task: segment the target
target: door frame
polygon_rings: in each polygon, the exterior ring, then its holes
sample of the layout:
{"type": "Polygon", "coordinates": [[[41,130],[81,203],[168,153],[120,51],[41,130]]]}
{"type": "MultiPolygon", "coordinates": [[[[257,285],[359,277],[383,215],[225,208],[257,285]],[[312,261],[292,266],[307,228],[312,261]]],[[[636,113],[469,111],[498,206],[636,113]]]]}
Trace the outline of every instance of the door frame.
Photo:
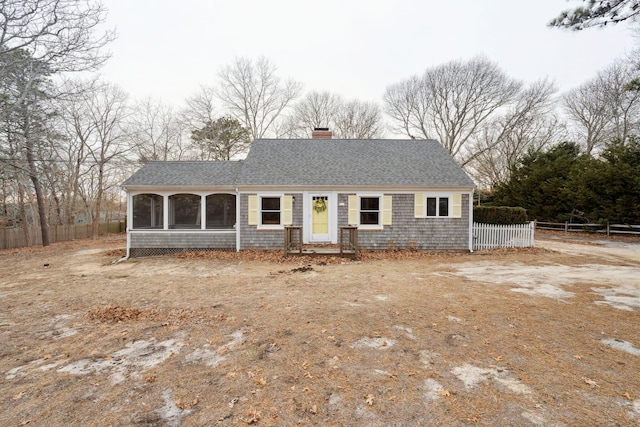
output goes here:
{"type": "Polygon", "coordinates": [[[337,226],[338,200],[337,193],[329,191],[310,191],[303,194],[303,243],[337,243],[337,226]],[[320,240],[314,239],[312,232],[313,197],[323,196],[327,197],[328,211],[328,240],[324,239],[320,240]]]}

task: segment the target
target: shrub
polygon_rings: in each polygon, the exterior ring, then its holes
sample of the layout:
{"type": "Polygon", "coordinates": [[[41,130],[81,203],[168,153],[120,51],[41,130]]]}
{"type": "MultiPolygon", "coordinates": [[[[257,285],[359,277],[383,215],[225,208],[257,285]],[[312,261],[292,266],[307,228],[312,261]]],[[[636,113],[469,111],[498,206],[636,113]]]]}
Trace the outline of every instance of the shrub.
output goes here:
{"type": "Polygon", "coordinates": [[[521,207],[491,206],[474,206],[473,210],[474,222],[480,223],[505,225],[516,224],[520,224],[528,222],[526,210],[521,207]]]}

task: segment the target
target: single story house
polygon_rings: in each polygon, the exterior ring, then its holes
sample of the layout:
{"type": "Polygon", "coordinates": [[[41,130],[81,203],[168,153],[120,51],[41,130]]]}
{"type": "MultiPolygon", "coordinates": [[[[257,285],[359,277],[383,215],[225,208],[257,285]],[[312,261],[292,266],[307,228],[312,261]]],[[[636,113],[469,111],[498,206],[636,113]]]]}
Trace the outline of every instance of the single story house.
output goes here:
{"type": "Polygon", "coordinates": [[[474,183],[437,140],[375,140],[331,139],[331,133],[325,130],[314,131],[313,139],[261,139],[254,141],[245,161],[153,161],[146,164],[123,183],[127,196],[127,255],[132,257],[191,250],[213,250],[284,249],[284,226],[300,226],[303,244],[338,243],[340,227],[357,226],[359,247],[365,249],[472,250],[472,206],[474,183]]]}

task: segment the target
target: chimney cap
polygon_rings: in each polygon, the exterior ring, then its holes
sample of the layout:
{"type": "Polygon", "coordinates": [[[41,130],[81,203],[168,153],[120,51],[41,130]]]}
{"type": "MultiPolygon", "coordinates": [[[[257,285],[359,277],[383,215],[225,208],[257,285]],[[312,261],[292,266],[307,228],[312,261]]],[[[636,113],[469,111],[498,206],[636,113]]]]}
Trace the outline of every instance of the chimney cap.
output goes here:
{"type": "Polygon", "coordinates": [[[331,139],[332,137],[332,133],[329,129],[328,127],[315,127],[312,133],[312,139],[331,139]]]}

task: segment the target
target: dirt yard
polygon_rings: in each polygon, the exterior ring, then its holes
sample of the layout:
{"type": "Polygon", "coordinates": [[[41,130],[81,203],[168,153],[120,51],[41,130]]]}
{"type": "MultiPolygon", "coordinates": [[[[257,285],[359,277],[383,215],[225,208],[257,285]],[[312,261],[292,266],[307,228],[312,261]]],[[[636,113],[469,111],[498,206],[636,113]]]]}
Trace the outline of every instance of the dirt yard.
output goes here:
{"type": "Polygon", "coordinates": [[[0,425],[5,426],[234,426],[238,425],[279,426],[461,426],[472,425],[565,426],[588,425],[625,426],[640,425],[640,239],[570,240],[563,234],[538,233],[535,249],[427,254],[408,252],[365,253],[361,260],[282,258],[281,253],[211,253],[116,261],[124,254],[124,237],[56,244],[48,248],[0,251],[0,425]]]}

